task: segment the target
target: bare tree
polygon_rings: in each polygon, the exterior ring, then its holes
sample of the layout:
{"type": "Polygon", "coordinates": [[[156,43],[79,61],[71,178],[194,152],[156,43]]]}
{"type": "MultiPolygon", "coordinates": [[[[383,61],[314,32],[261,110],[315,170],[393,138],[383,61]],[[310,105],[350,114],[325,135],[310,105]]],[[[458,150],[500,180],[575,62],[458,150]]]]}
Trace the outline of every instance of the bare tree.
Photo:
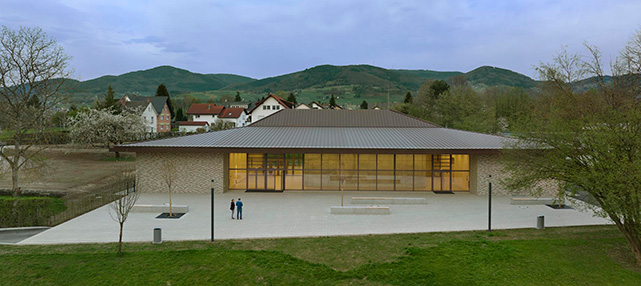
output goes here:
{"type": "MultiPolygon", "coordinates": [[[[120,189],[114,190],[114,196],[117,198],[109,205],[111,218],[119,223],[119,239],[118,254],[122,254],[122,240],[124,224],[126,221],[131,210],[136,203],[140,195],[140,193],[134,190],[132,191],[128,189],[124,190],[124,191],[120,189]]],[[[128,178],[129,179],[134,180],[135,178],[134,171],[129,170],[122,172],[123,178],[122,182],[126,182],[128,178]]]]}
{"type": "Polygon", "coordinates": [[[167,158],[163,159],[161,174],[163,181],[167,187],[169,195],[169,217],[173,217],[172,206],[172,191],[174,184],[178,177],[178,175],[175,163],[171,160],[167,158]]]}
{"type": "Polygon", "coordinates": [[[70,85],[69,78],[72,72],[67,68],[70,57],[65,54],[62,48],[54,39],[49,37],[39,28],[21,28],[16,32],[4,26],[0,32],[0,121],[4,130],[13,134],[12,140],[8,143],[14,145],[0,151],[0,156],[5,159],[11,169],[12,179],[12,195],[16,197],[19,193],[19,171],[24,167],[45,148],[42,144],[47,142],[47,129],[51,123],[49,119],[53,114],[57,106],[66,99],[66,91],[70,85]]]}

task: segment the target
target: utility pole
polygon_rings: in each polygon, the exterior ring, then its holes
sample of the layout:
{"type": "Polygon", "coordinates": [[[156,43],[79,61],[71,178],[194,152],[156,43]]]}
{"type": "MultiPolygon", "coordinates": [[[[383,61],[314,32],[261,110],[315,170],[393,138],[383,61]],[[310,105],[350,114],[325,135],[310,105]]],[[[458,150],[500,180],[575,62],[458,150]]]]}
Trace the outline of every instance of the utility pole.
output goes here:
{"type": "Polygon", "coordinates": [[[211,242],[214,242],[214,208],[215,204],[214,195],[214,179],[212,179],[211,182],[211,242]]]}
{"type": "Polygon", "coordinates": [[[489,185],[488,192],[488,232],[491,232],[491,223],[492,205],[492,175],[489,175],[489,180],[488,187],[489,185]]]}

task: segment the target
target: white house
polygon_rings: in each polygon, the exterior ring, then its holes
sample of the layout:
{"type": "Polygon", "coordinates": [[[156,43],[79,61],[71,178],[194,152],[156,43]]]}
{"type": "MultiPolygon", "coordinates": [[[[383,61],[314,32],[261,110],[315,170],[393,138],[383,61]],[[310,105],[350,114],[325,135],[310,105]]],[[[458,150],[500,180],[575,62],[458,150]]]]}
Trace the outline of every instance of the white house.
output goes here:
{"type": "Polygon", "coordinates": [[[171,130],[172,110],[170,106],[170,102],[169,97],[163,96],[146,97],[134,95],[126,95],[119,100],[125,111],[126,110],[140,112],[147,128],[146,128],[148,132],[168,132],[171,130]]]}
{"type": "Polygon", "coordinates": [[[202,121],[207,122],[209,126],[214,125],[218,120],[219,113],[226,107],[219,105],[207,103],[197,103],[191,105],[189,109],[187,110],[186,115],[190,117],[190,121],[202,121]]]}
{"type": "Polygon", "coordinates": [[[297,105],[295,109],[311,109],[311,107],[304,103],[299,104],[298,107],[297,105]]]}
{"type": "Polygon", "coordinates": [[[199,128],[203,128],[206,131],[210,130],[209,129],[209,123],[205,121],[179,121],[178,123],[179,131],[182,132],[197,132],[199,128]]]}
{"type": "Polygon", "coordinates": [[[241,127],[246,125],[247,117],[248,117],[245,108],[242,108],[238,107],[236,108],[227,108],[222,111],[221,112],[218,116],[219,120],[220,120],[224,122],[228,122],[233,123],[235,127],[241,127]]]}
{"type": "Polygon", "coordinates": [[[281,110],[286,109],[290,109],[294,108],[294,104],[279,97],[270,93],[266,98],[256,103],[256,104],[249,112],[249,118],[250,122],[255,122],[272,114],[281,110]]]}
{"type": "Polygon", "coordinates": [[[142,118],[144,122],[146,131],[154,133],[157,132],[157,119],[158,115],[156,111],[151,102],[141,101],[137,101],[135,102],[129,102],[123,107],[124,111],[129,112],[136,112],[140,113],[142,118]]]}

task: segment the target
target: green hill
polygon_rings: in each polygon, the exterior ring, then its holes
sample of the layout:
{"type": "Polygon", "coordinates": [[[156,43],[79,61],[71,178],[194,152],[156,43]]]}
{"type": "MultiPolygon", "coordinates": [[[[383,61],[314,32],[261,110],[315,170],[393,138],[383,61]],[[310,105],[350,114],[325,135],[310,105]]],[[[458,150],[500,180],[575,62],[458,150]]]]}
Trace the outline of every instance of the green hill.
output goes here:
{"type": "Polygon", "coordinates": [[[247,77],[229,74],[205,74],[193,73],[189,71],[169,66],[160,66],[148,70],[138,71],[128,73],[117,76],[104,76],[91,80],[79,82],[74,93],[74,98],[78,101],[91,102],[97,98],[102,96],[107,89],[108,85],[111,85],[118,97],[126,93],[138,93],[142,95],[153,95],[160,83],[165,84],[171,94],[177,94],[187,92],[217,90],[233,84],[245,83],[255,80],[247,77]]]}
{"type": "Polygon", "coordinates": [[[464,75],[468,83],[477,88],[484,88],[492,86],[511,86],[527,88],[535,87],[537,82],[526,76],[506,69],[484,66],[466,73],[456,71],[408,70],[392,70],[369,65],[349,65],[345,66],[321,65],[301,71],[257,80],[247,77],[230,74],[200,74],[169,66],[161,66],[146,70],[132,72],[116,76],[105,76],[86,81],[77,82],[74,101],[82,103],[90,103],[103,96],[109,84],[113,87],[118,98],[127,92],[150,96],[154,94],[159,83],[165,84],[172,95],[191,93],[202,99],[220,100],[222,94],[232,95],[239,90],[247,100],[257,99],[269,92],[283,94],[294,92],[301,98],[301,102],[316,101],[327,101],[332,93],[341,98],[341,102],[359,104],[364,100],[371,102],[386,102],[389,94],[392,102],[400,100],[407,91],[415,92],[427,79],[440,80],[448,80],[453,76],[464,75]]]}
{"type": "Polygon", "coordinates": [[[491,86],[501,86],[499,85],[528,88],[532,88],[536,86],[537,82],[529,77],[509,70],[495,67],[483,66],[466,73],[465,74],[468,83],[474,86],[480,87],[491,86]]]}
{"type": "Polygon", "coordinates": [[[258,92],[273,92],[281,90],[288,91],[307,89],[312,88],[316,89],[330,87],[354,86],[367,87],[376,87],[385,89],[400,90],[414,90],[418,88],[424,80],[418,77],[369,65],[353,65],[343,66],[321,65],[306,70],[269,78],[259,80],[235,86],[234,88],[247,91],[258,92]]]}

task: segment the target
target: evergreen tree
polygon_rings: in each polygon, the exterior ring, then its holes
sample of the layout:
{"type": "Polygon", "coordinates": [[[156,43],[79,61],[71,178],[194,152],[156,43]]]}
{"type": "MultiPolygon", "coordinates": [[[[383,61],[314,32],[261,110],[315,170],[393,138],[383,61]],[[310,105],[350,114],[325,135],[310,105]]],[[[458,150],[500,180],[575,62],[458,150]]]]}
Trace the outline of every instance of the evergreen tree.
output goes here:
{"type": "Polygon", "coordinates": [[[236,95],[234,99],[235,102],[240,102],[242,101],[242,97],[241,99],[240,94],[238,90],[236,93],[236,95]]]}
{"type": "Polygon", "coordinates": [[[329,101],[330,108],[334,108],[336,105],[336,101],[333,94],[332,93],[329,101]]]}
{"type": "Polygon", "coordinates": [[[368,104],[365,100],[361,103],[360,108],[361,109],[368,109],[368,104]]]}
{"type": "Polygon", "coordinates": [[[176,113],[176,121],[186,121],[186,117],[185,116],[182,108],[179,108],[176,113]]]}
{"type": "Polygon", "coordinates": [[[413,98],[410,92],[408,91],[405,96],[404,103],[409,104],[411,104],[413,102],[413,98]]]}
{"type": "Polygon", "coordinates": [[[297,100],[295,95],[292,93],[291,92],[287,98],[287,101],[294,103],[295,106],[297,104],[297,100]]]}
{"type": "Polygon", "coordinates": [[[168,91],[165,85],[164,84],[160,84],[157,89],[155,96],[165,96],[169,97],[170,96],[168,91]]]}
{"type": "Polygon", "coordinates": [[[119,100],[115,98],[115,93],[110,84],[107,91],[104,96],[103,100],[100,100],[95,103],[95,108],[101,110],[112,109],[117,112],[121,111],[118,104],[119,100]]]}

